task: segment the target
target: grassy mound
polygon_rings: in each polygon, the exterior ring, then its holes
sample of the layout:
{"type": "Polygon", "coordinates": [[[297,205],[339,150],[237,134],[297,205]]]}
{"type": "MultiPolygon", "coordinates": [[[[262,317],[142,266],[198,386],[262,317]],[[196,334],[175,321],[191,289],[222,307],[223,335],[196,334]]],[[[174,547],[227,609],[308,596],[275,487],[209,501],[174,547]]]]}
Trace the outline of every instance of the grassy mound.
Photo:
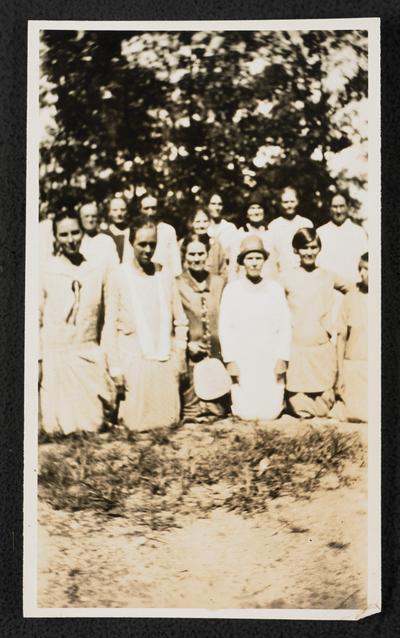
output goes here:
{"type": "Polygon", "coordinates": [[[163,529],[177,524],[177,514],[192,513],[203,514],[215,507],[225,507],[245,514],[266,510],[270,499],[285,495],[301,498],[308,497],[327,476],[334,476],[336,487],[352,479],[342,469],[350,464],[362,465],[364,461],[364,449],[357,433],[343,433],[332,427],[319,429],[310,427],[302,433],[266,429],[255,424],[237,426],[222,422],[215,425],[174,431],[157,430],[145,435],[133,436],[120,431],[106,435],[78,436],[39,446],[39,495],[57,509],[75,510],[90,509],[113,515],[128,515],[155,529],[163,529]]]}

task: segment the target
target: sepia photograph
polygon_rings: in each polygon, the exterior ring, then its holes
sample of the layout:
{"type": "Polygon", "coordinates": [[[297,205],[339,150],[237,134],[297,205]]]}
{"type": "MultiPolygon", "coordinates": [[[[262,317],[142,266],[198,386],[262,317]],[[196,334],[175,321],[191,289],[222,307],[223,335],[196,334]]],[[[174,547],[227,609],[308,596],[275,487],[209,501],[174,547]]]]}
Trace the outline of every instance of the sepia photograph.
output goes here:
{"type": "Polygon", "coordinates": [[[342,619],[356,620],[380,611],[380,76],[379,18],[325,20],[184,22],[29,22],[26,257],[24,516],[24,615],[30,617],[106,616],[342,619]]]}

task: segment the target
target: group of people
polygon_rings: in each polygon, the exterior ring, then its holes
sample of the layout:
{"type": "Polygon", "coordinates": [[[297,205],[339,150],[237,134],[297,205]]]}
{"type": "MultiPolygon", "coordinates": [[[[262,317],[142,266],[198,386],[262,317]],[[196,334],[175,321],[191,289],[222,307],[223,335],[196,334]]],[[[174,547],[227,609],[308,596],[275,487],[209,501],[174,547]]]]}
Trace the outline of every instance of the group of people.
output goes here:
{"type": "Polygon", "coordinates": [[[232,414],[244,420],[272,420],[286,412],[300,418],[332,416],[339,400],[346,418],[367,421],[367,326],[368,268],[367,236],[364,230],[349,218],[346,197],[337,193],[331,200],[330,221],[316,230],[311,220],[296,213],[299,203],[296,189],[288,186],[280,192],[281,215],[267,225],[263,200],[256,194],[247,201],[244,220],[240,228],[224,218],[222,197],[214,192],[205,209],[197,210],[190,219],[186,235],[178,241],[174,227],[161,220],[156,197],[145,195],[131,224],[126,201],[120,195],[109,202],[107,227],[101,227],[96,203],[85,203],[79,211],[67,210],[40,224],[40,342],[39,379],[41,428],[48,433],[91,431],[122,421],[127,429],[139,431],[182,423],[205,423],[232,414]]]}

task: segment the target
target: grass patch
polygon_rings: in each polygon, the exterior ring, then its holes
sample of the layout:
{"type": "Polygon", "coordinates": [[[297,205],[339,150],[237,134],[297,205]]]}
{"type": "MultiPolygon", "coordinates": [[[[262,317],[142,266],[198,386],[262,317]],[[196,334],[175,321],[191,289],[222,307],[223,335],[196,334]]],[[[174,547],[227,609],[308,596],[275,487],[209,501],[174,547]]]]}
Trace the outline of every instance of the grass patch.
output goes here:
{"type": "Polygon", "coordinates": [[[194,431],[183,429],[172,432],[158,430],[143,436],[117,432],[105,436],[96,435],[60,440],[39,446],[39,495],[57,509],[74,510],[89,509],[112,514],[128,515],[155,529],[165,529],[178,523],[176,515],[188,513],[205,514],[215,507],[224,507],[244,514],[265,511],[270,500],[285,495],[301,498],[307,497],[317,488],[322,477],[328,473],[335,473],[341,482],[342,467],[350,462],[362,465],[364,461],[364,449],[357,433],[343,433],[334,428],[311,429],[302,434],[267,430],[253,424],[240,428],[224,427],[223,422],[218,426],[206,426],[194,431]]]}

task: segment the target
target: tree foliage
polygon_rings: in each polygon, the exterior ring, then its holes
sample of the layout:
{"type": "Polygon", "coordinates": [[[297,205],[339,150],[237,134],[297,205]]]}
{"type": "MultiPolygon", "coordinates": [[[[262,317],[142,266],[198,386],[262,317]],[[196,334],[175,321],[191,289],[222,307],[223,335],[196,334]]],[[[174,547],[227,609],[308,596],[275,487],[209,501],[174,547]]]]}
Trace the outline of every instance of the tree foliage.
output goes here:
{"type": "Polygon", "coordinates": [[[309,31],[305,32],[265,31],[182,32],[62,31],[43,31],[41,107],[53,117],[41,145],[41,200],[43,207],[52,210],[94,199],[100,203],[119,191],[126,191],[134,201],[145,188],[160,196],[166,217],[182,230],[187,215],[215,190],[223,195],[228,213],[237,219],[248,193],[255,189],[264,193],[269,216],[276,215],[275,204],[279,188],[289,182],[298,187],[304,212],[318,222],[322,221],[325,201],[335,182],[328,165],[329,158],[351,146],[357,134],[348,115],[348,104],[356,106],[367,95],[367,40],[364,32],[346,31],[309,31]]]}

